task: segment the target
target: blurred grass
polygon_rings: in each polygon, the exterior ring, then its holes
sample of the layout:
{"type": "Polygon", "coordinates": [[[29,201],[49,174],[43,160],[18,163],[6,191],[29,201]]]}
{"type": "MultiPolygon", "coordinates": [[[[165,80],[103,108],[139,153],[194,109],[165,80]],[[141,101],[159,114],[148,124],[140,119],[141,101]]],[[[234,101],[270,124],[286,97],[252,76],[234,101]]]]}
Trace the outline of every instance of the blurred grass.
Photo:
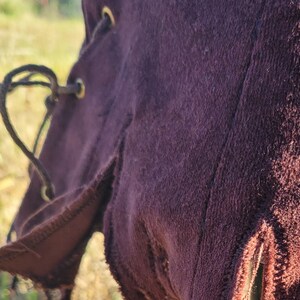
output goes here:
{"type": "MultiPolygon", "coordinates": [[[[45,19],[29,14],[22,15],[13,18],[0,14],[0,80],[2,80],[5,74],[12,69],[21,65],[30,63],[43,64],[53,69],[57,74],[61,83],[65,82],[70,68],[76,59],[84,35],[83,21],[79,19],[45,19]]],[[[0,220],[1,224],[0,233],[0,241],[2,246],[5,242],[6,234],[13,219],[28,184],[27,168],[28,162],[21,152],[14,144],[6,132],[1,121],[0,123],[0,220]]],[[[113,280],[105,263],[103,251],[103,238],[102,234],[96,234],[92,239],[88,246],[76,282],[76,288],[73,295],[73,299],[78,300],[106,299],[121,300],[117,286],[113,280]]],[[[21,137],[27,145],[31,146],[44,112],[43,100],[45,95],[41,89],[30,88],[25,90],[21,89],[9,97],[8,107],[13,123],[21,137]]],[[[17,295],[10,292],[8,288],[11,278],[8,273],[0,273],[0,299],[26,299],[31,300],[44,299],[43,293],[35,291],[31,283],[27,281],[22,281],[17,295]]]]}

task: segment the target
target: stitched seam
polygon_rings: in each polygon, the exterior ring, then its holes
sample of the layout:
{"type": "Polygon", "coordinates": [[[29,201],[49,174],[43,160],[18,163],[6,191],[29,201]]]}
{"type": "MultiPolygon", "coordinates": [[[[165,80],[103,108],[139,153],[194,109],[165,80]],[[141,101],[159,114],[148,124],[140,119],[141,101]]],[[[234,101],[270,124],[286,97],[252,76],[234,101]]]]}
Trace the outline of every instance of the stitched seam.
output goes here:
{"type": "Polygon", "coordinates": [[[285,294],[286,286],[283,280],[283,276],[287,267],[289,261],[288,244],[286,236],[286,231],[280,223],[278,219],[272,214],[269,220],[267,220],[268,223],[273,229],[275,241],[275,246],[276,244],[275,250],[276,256],[275,254],[274,276],[274,280],[275,290],[274,295],[276,299],[283,299],[282,297],[287,295],[285,294]]]}
{"type": "MultiPolygon", "coordinates": [[[[95,215],[93,219],[92,225],[85,237],[83,237],[82,241],[78,243],[69,256],[60,263],[57,268],[52,271],[48,277],[46,277],[46,285],[50,278],[53,282],[52,285],[56,285],[65,280],[65,275],[62,276],[60,275],[68,269],[74,268],[74,263],[80,262],[85,249],[88,242],[91,237],[97,228],[96,223],[97,225],[97,215],[95,215]]],[[[105,191],[111,187],[113,183],[114,179],[113,173],[107,178],[101,178],[105,180],[100,180],[98,186],[102,183],[103,191],[105,191]],[[106,183],[106,179],[108,182],[106,183]]],[[[104,203],[110,199],[110,193],[107,197],[106,201],[104,196],[99,193],[99,189],[97,186],[97,191],[95,195],[96,199],[102,198],[104,203]]],[[[99,208],[99,210],[103,210],[102,205],[99,208]]],[[[113,170],[116,165],[113,165],[113,170]]]]}
{"type": "MultiPolygon", "coordinates": [[[[242,78],[241,82],[238,88],[237,95],[238,100],[235,107],[228,130],[221,148],[220,154],[219,154],[217,159],[217,163],[213,171],[212,177],[209,183],[209,194],[205,202],[204,207],[204,215],[202,219],[202,223],[200,229],[203,235],[205,225],[206,221],[206,217],[208,206],[212,196],[212,190],[215,184],[216,176],[218,172],[220,166],[220,162],[221,162],[228,144],[229,136],[234,126],[234,123],[243,94],[245,87],[246,80],[248,76],[252,63],[253,54],[258,37],[258,32],[256,25],[261,20],[265,6],[266,0],[263,0],[255,21],[254,26],[252,30],[252,34],[254,37],[252,43],[250,52],[248,56],[248,60],[242,78]]],[[[194,298],[195,285],[195,281],[196,275],[200,261],[200,248],[202,239],[200,235],[197,245],[197,251],[198,257],[196,265],[194,270],[192,279],[191,288],[190,299],[194,298]]]]}
{"type": "MultiPolygon", "coordinates": [[[[36,237],[30,241],[30,245],[26,246],[33,248],[53,234],[62,227],[71,221],[80,214],[83,210],[89,206],[99,198],[94,196],[93,195],[94,189],[92,188],[85,193],[81,196],[91,198],[85,203],[80,206],[73,212],[66,210],[63,214],[59,220],[50,221],[50,223],[47,227],[43,232],[38,232],[36,237]]],[[[24,253],[8,254],[1,257],[1,261],[9,261],[29,251],[24,250],[24,253]]],[[[114,166],[115,160],[113,160],[107,168],[102,175],[100,180],[107,180],[107,173],[111,172],[111,168],[114,166]]]]}

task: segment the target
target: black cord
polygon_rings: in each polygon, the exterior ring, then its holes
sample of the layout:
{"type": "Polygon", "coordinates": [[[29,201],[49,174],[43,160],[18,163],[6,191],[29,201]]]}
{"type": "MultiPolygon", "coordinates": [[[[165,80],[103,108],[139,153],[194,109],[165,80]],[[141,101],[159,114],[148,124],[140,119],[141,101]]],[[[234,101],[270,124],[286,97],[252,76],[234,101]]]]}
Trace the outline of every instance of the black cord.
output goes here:
{"type": "Polygon", "coordinates": [[[0,111],[5,126],[9,134],[16,144],[28,158],[38,174],[42,182],[45,195],[47,199],[53,199],[55,194],[54,191],[54,187],[47,171],[39,159],[35,156],[37,145],[46,122],[48,120],[52,113],[59,94],[78,94],[81,88],[77,83],[71,84],[65,87],[60,87],[58,84],[57,78],[54,72],[50,69],[44,66],[34,65],[25,65],[10,72],[6,75],[0,87],[0,111]],[[41,86],[49,88],[51,90],[51,94],[47,97],[46,102],[47,111],[35,141],[33,152],[27,148],[18,135],[10,119],[6,106],[7,97],[8,93],[13,91],[16,88],[21,86],[41,86]],[[29,81],[33,75],[37,74],[45,76],[49,82],[39,81],[29,81]],[[25,73],[30,73],[24,78],[17,82],[13,82],[13,78],[18,75],[25,73]]]}

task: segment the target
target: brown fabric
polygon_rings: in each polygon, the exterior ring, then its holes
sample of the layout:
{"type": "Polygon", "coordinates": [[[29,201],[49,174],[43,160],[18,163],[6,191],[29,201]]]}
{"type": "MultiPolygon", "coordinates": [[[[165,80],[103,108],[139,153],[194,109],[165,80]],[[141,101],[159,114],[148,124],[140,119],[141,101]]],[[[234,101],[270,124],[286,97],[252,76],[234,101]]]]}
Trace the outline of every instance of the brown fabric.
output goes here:
{"type": "Polygon", "coordinates": [[[84,186],[83,190],[75,192],[76,196],[61,196],[51,204],[45,205],[39,195],[40,183],[34,175],[20,208],[15,224],[19,240],[0,249],[0,268],[28,276],[48,287],[72,284],[85,243],[95,226],[101,228],[103,213],[106,256],[113,274],[119,283],[124,297],[131,300],[152,299],[247,299],[259,268],[263,265],[263,299],[300,299],[300,205],[300,104],[299,100],[300,6],[298,1],[274,0],[236,1],[196,0],[142,1],[136,0],[118,1],[83,0],[83,7],[87,33],[82,55],[72,69],[69,80],[74,81],[78,76],[86,83],[86,97],[82,102],[70,97],[62,97],[58,103],[41,157],[55,184],[57,196],[84,186]],[[104,35],[93,35],[103,5],[109,5],[115,15],[117,26],[104,35]],[[71,268],[59,272],[60,277],[50,278],[64,261],[71,268]],[[89,202],[82,215],[69,219],[66,215],[71,214],[89,202]],[[48,231],[54,224],[61,224],[55,232],[48,231]],[[41,235],[43,240],[35,240],[41,235]],[[116,162],[107,167],[112,160],[116,162]]]}

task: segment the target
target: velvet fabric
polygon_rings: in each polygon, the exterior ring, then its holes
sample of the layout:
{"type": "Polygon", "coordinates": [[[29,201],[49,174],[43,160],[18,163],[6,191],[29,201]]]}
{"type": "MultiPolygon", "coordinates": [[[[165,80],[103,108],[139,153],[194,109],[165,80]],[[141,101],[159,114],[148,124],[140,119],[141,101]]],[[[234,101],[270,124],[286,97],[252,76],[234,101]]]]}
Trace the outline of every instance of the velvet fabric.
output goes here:
{"type": "Polygon", "coordinates": [[[40,197],[40,182],[34,174],[15,221],[18,240],[0,249],[0,268],[29,277],[48,288],[72,286],[85,245],[92,232],[98,229],[104,231],[106,258],[126,300],[152,299],[191,300],[206,299],[249,299],[259,269],[263,269],[263,299],[300,299],[300,102],[299,98],[300,6],[299,1],[273,0],[218,1],[214,0],[121,1],[83,0],[86,36],[81,55],[70,73],[69,82],[81,77],[87,86],[85,99],[80,101],[70,96],[60,97],[41,156],[56,188],[57,199],[47,205],[40,197]],[[92,34],[99,22],[103,5],[109,6],[116,18],[116,26],[104,35],[92,34]]]}

